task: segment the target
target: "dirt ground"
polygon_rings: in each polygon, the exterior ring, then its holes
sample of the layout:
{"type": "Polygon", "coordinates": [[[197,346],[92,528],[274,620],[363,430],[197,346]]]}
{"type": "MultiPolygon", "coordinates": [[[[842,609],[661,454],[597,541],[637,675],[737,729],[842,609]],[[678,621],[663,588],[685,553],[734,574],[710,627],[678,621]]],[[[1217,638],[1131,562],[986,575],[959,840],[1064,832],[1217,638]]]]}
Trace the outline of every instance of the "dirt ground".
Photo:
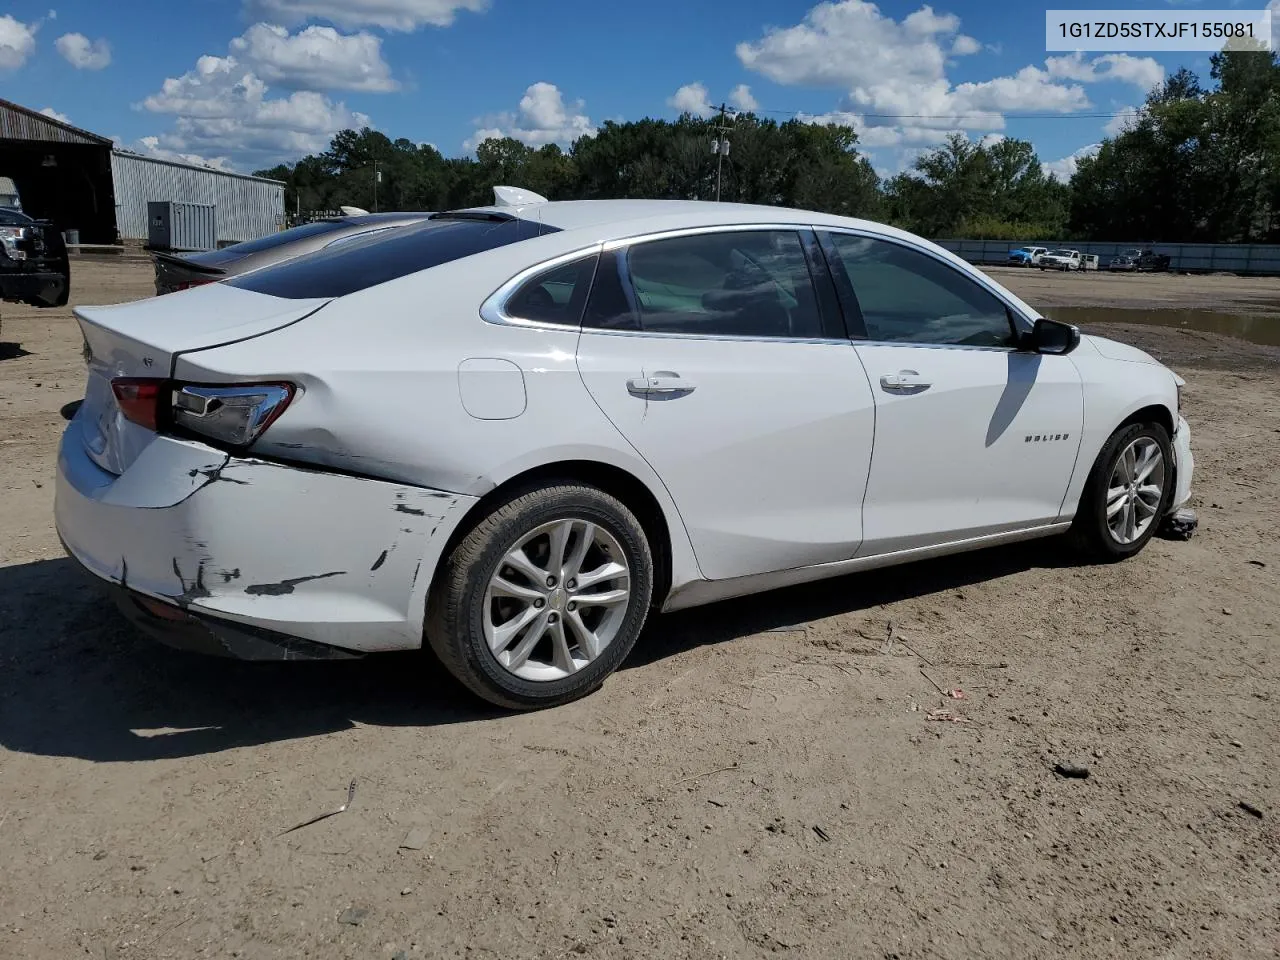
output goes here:
{"type": "MultiPolygon", "coordinates": [[[[80,339],[69,312],[4,307],[0,371],[0,958],[561,957],[1226,958],[1280,956],[1280,722],[1277,717],[1280,544],[1280,367],[1273,351],[1199,334],[1141,328],[1141,337],[1187,377],[1186,413],[1193,426],[1200,532],[1187,544],[1157,540],[1136,560],[1113,566],[1079,566],[1043,541],[867,574],[655,619],[626,667],[587,701],[530,716],[491,713],[420,657],[395,655],[352,663],[252,665],[180,655],[132,633],[61,554],[51,519],[59,409],[81,396],[80,339]],[[357,783],[348,811],[287,834],[289,827],[340,806],[357,783]],[[1087,780],[1055,777],[1056,762],[1087,764],[1087,780]],[[970,722],[932,722],[939,707],[970,722]]],[[[1055,277],[1034,272],[1005,279],[1034,303],[1168,299],[1220,303],[1280,301],[1280,281],[1154,277],[1055,277]]],[[[147,265],[76,263],[74,302],[112,302],[148,293],[147,265]]]]}

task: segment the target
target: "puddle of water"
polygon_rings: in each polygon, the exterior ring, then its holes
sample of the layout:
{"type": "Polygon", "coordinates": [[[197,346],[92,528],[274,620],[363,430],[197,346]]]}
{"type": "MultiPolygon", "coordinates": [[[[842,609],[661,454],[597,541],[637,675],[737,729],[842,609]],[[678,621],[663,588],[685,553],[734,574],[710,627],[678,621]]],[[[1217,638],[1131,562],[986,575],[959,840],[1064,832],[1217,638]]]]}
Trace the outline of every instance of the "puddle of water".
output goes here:
{"type": "Polygon", "coordinates": [[[1045,311],[1046,315],[1058,320],[1077,325],[1117,323],[1143,324],[1210,332],[1265,345],[1280,346],[1280,315],[1238,315],[1208,310],[1148,309],[1094,307],[1056,307],[1045,311]]]}

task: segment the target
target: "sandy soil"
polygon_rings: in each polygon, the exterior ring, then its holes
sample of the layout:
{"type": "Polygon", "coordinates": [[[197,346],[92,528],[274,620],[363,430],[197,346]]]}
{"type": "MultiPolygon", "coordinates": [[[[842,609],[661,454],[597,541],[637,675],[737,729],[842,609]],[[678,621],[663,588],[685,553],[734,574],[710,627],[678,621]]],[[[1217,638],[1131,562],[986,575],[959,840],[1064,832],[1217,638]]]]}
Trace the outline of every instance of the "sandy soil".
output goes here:
{"type": "MultiPolygon", "coordinates": [[[[1194,431],[1201,530],[1189,544],[1156,540],[1138,559],[1116,566],[1079,566],[1041,542],[764,595],[653,621],[628,665],[587,701],[532,716],[491,714],[420,658],[396,656],[345,664],[248,665],[179,655],[131,633],[61,555],[50,517],[59,410],[82,390],[78,335],[68,313],[5,308],[0,366],[0,922],[0,958],[523,957],[1228,958],[1280,956],[1280,724],[1278,717],[1280,386],[1274,357],[1234,343],[1247,368],[1196,365],[1204,350],[1172,332],[1157,345],[1189,380],[1185,403],[1194,431]],[[285,835],[290,827],[340,805],[353,778],[357,795],[348,811],[285,835]],[[1088,765],[1088,780],[1055,777],[1060,760],[1088,765]],[[970,722],[931,722],[940,707],[970,722]],[[887,622],[900,624],[899,641],[886,646],[887,622]]],[[[123,300],[148,293],[146,265],[77,263],[76,302],[123,300]]],[[[1249,284],[1249,297],[1280,299],[1280,283],[1249,284]]],[[[1074,294],[1111,278],[1067,278],[1074,294]]]]}

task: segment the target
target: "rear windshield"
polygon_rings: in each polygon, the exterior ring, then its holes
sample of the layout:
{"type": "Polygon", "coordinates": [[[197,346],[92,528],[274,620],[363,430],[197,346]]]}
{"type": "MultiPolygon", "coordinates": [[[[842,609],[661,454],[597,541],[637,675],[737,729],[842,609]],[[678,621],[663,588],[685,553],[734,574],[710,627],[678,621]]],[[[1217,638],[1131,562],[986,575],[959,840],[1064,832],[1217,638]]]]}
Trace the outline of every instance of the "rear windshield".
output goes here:
{"type": "Polygon", "coordinates": [[[323,236],[351,228],[352,224],[339,220],[321,220],[304,224],[257,239],[233,244],[219,250],[187,257],[192,261],[207,266],[226,264],[254,254],[273,249],[296,241],[323,236]]]}
{"type": "Polygon", "coordinates": [[[229,285],[277,297],[295,299],[339,297],[413,273],[545,233],[559,232],[556,228],[521,219],[498,220],[444,217],[358,239],[259,270],[228,281],[229,285]]]}

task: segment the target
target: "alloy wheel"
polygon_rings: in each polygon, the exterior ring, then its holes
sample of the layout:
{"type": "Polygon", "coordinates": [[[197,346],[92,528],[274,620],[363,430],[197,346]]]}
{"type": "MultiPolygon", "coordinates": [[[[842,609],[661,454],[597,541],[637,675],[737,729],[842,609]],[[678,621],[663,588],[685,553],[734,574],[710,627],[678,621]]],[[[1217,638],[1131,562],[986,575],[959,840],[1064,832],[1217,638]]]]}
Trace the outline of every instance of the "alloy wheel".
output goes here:
{"type": "Polygon", "coordinates": [[[1163,499],[1165,479],[1164,456],[1159,444],[1149,437],[1138,437],[1125,447],[1115,462],[1106,494],[1106,514],[1108,530],[1117,543],[1128,545],[1140,539],[1155,521],[1163,499]]]}
{"type": "Polygon", "coordinates": [[[512,674],[529,681],[552,681],[574,674],[596,660],[615,638],[625,621],[629,605],[631,574],[625,552],[615,537],[603,526],[583,519],[567,518],[544,523],[523,537],[503,555],[489,581],[483,600],[485,640],[498,663],[512,674]]]}

